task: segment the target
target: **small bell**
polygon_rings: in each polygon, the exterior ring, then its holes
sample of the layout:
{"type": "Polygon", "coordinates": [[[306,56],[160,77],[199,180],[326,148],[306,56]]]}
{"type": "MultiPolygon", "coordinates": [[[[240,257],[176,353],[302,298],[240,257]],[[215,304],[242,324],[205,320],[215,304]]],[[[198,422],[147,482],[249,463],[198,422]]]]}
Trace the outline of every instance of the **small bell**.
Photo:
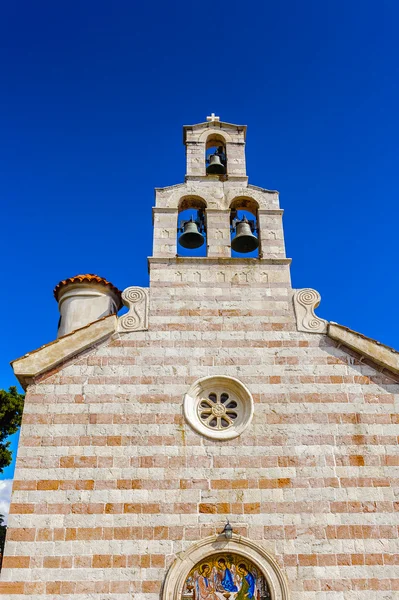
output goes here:
{"type": "Polygon", "coordinates": [[[194,249],[198,248],[202,246],[204,242],[204,236],[199,232],[197,223],[191,218],[190,220],[183,223],[183,232],[179,239],[179,244],[183,247],[189,249],[194,249]]]}
{"type": "Polygon", "coordinates": [[[206,169],[206,173],[209,174],[224,174],[226,173],[226,169],[224,165],[221,161],[220,155],[217,153],[210,155],[209,160],[209,164],[207,168],[206,169]]]}
{"type": "Polygon", "coordinates": [[[259,244],[259,240],[252,232],[251,225],[244,215],[244,218],[236,223],[236,235],[231,244],[233,250],[240,253],[247,253],[252,251],[258,248],[259,244]]]}

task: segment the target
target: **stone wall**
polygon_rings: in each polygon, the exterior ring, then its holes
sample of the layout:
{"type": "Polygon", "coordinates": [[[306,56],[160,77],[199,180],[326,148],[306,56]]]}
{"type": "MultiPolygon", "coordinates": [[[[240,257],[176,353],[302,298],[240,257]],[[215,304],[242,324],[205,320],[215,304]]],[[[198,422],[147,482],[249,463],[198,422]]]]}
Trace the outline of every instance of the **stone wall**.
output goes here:
{"type": "Polygon", "coordinates": [[[228,516],[235,532],[246,536],[275,556],[287,581],[292,600],[393,600],[399,595],[397,491],[399,458],[398,446],[397,381],[362,363],[324,335],[297,332],[288,264],[268,261],[200,259],[152,259],[151,266],[150,318],[148,332],[115,334],[108,343],[88,351],[29,387],[26,399],[0,590],[5,597],[64,600],[157,600],[168,569],[178,553],[202,539],[221,532],[228,516]],[[194,380],[211,375],[235,376],[249,388],[256,404],[252,422],[239,438],[222,442],[201,437],[185,422],[182,412],[183,397],[194,380]]]}

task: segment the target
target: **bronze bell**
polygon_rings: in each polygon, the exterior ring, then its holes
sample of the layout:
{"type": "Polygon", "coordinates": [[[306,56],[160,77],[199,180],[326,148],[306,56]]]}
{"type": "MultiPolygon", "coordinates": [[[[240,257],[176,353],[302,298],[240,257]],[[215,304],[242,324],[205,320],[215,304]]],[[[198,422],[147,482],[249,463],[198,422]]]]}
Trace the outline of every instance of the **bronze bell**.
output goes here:
{"type": "Polygon", "coordinates": [[[244,215],[244,218],[236,223],[236,235],[231,244],[233,250],[240,253],[247,253],[252,251],[258,248],[259,244],[259,240],[252,232],[251,225],[244,215]]]}
{"type": "Polygon", "coordinates": [[[207,168],[206,169],[206,173],[209,174],[224,174],[226,173],[226,169],[222,162],[221,163],[220,155],[216,153],[209,156],[209,164],[207,168]]]}
{"type": "Polygon", "coordinates": [[[191,218],[190,220],[183,223],[183,232],[179,239],[179,242],[182,247],[189,249],[194,249],[198,248],[202,246],[204,242],[204,236],[199,232],[197,223],[191,218]]]}

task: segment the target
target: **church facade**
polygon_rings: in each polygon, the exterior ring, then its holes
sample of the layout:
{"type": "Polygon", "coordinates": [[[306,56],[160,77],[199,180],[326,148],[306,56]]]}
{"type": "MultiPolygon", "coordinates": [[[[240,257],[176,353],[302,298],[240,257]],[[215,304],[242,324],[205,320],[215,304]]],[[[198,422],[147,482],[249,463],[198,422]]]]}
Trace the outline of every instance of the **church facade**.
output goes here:
{"type": "Polygon", "coordinates": [[[399,472],[398,429],[399,353],[337,323],[329,323],[314,314],[321,298],[314,289],[291,289],[290,260],[286,257],[278,193],[248,184],[245,161],[245,127],[222,122],[213,114],[203,123],[184,127],[187,165],[185,183],[156,190],[153,256],[149,259],[150,288],[129,287],[122,293],[102,277],[84,274],[61,281],[54,291],[61,313],[58,339],[13,362],[14,372],[27,391],[0,584],[0,595],[16,599],[103,600],[393,600],[399,596],[398,484],[399,472]],[[188,254],[199,245],[206,249],[202,256],[188,254]],[[122,303],[129,310],[118,317],[122,303]],[[177,246],[177,229],[182,236],[177,246]]]}

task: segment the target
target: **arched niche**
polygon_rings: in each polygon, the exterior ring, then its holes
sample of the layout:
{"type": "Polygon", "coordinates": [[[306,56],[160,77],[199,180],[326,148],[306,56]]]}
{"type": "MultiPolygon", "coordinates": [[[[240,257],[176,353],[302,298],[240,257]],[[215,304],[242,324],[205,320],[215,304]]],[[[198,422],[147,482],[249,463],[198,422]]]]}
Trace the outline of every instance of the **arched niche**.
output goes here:
{"type": "Polygon", "coordinates": [[[212,132],[214,133],[210,133],[206,139],[205,146],[205,158],[206,170],[207,174],[211,174],[211,171],[209,169],[210,165],[210,161],[216,154],[220,163],[219,167],[222,171],[213,173],[215,174],[224,175],[228,173],[228,167],[227,163],[228,161],[226,145],[226,140],[223,134],[212,132]]]}
{"type": "Polygon", "coordinates": [[[235,223],[243,219],[247,219],[250,224],[253,235],[258,238],[258,243],[260,246],[259,218],[258,217],[259,203],[253,198],[249,196],[238,196],[231,201],[230,206],[230,222],[232,226],[232,257],[237,256],[245,256],[253,258],[259,257],[259,245],[257,249],[247,252],[249,251],[241,252],[235,252],[233,246],[234,246],[233,241],[235,235],[237,231],[234,227],[235,223]]]}
{"type": "Polygon", "coordinates": [[[274,557],[260,545],[249,539],[234,534],[232,540],[226,540],[224,536],[213,536],[202,540],[192,545],[185,551],[178,555],[168,571],[164,584],[162,594],[162,600],[185,600],[182,595],[187,577],[196,565],[203,564],[213,556],[229,554],[239,557],[244,564],[253,564],[261,572],[267,583],[270,593],[271,600],[289,600],[288,586],[284,576],[274,557]]]}
{"type": "Polygon", "coordinates": [[[207,248],[207,239],[206,216],[205,212],[207,205],[206,201],[202,197],[194,195],[187,195],[180,198],[178,204],[177,231],[177,245],[178,255],[183,256],[198,256],[196,257],[206,256],[207,248]],[[184,223],[186,223],[191,220],[192,220],[196,223],[198,231],[202,236],[203,242],[201,246],[197,248],[189,248],[180,244],[180,239],[184,231],[184,223]]]}

